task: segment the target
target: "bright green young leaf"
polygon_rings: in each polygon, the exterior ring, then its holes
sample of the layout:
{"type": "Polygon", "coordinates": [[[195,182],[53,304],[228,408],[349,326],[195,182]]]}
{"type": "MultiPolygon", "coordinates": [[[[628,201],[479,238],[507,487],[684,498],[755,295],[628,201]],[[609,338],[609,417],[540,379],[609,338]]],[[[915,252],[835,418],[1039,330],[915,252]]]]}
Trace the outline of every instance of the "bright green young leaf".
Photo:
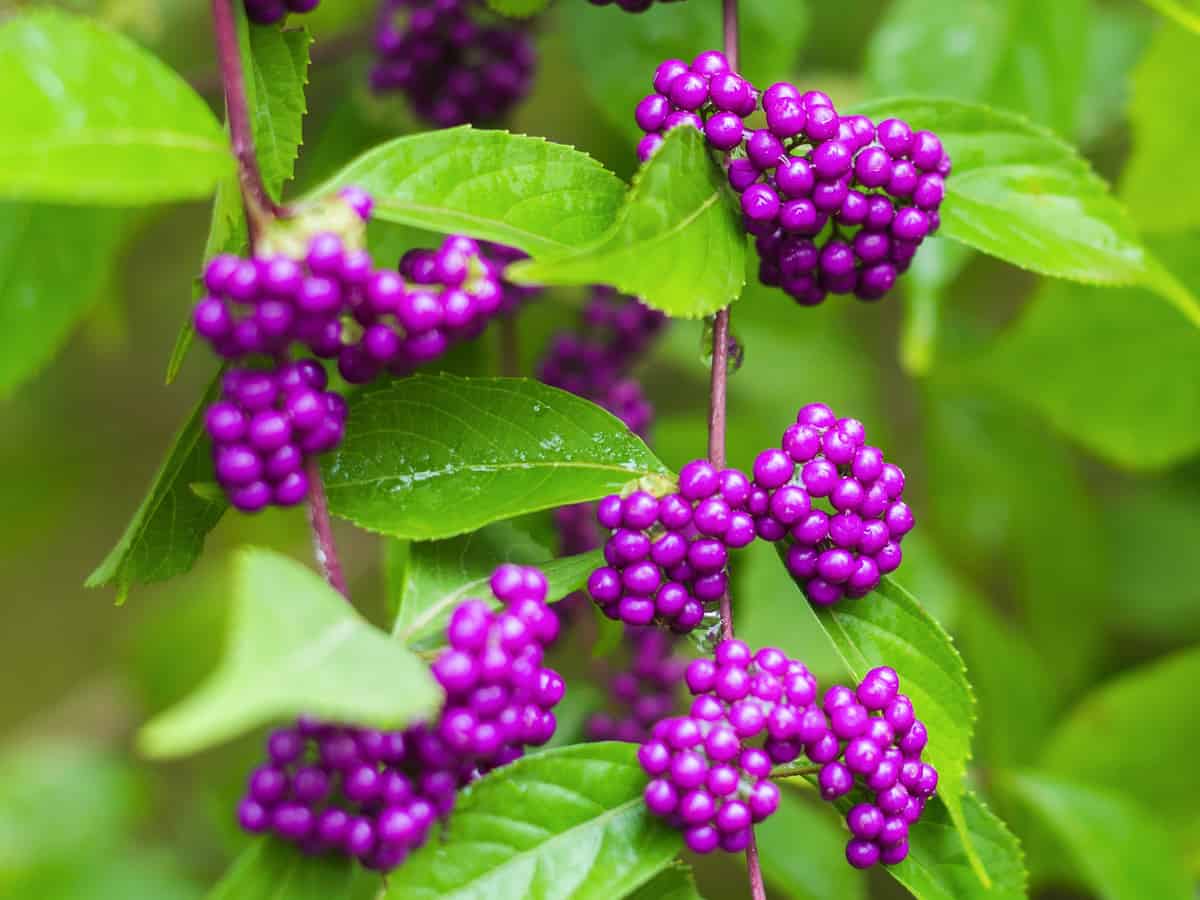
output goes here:
{"type": "Polygon", "coordinates": [[[609,413],[586,400],[528,379],[466,378],[444,375],[407,377],[357,396],[351,401],[347,436],[340,448],[322,461],[326,488],[333,513],[371,530],[419,541],[450,537],[536,510],[598,499],[641,477],[666,475],[666,470],[642,442],[609,413]]]}
{"type": "Polygon", "coordinates": [[[1200,770],[1186,763],[1200,739],[1200,718],[1181,712],[1179,697],[1190,697],[1200,681],[1200,648],[1193,648],[1123,674],[1100,686],[1076,706],[1047,744],[1040,763],[1043,771],[1128,795],[1153,812],[1157,819],[1181,834],[1193,850],[1200,845],[1200,811],[1194,799],[1200,795],[1200,770]],[[1148,765],[1146,755],[1147,735],[1152,735],[1153,759],[1185,761],[1177,765],[1148,765]]]}
{"type": "Polygon", "coordinates": [[[591,571],[603,564],[601,551],[553,559],[553,554],[508,522],[498,522],[468,534],[444,540],[412,543],[399,586],[399,611],[392,632],[408,645],[430,638],[439,638],[454,607],[466,597],[493,600],[488,583],[493,569],[505,562],[538,565],[549,581],[548,601],[554,602],[583,587],[591,571]]]}
{"type": "Polygon", "coordinates": [[[1037,772],[1006,773],[999,781],[1001,788],[1012,795],[1047,825],[1073,863],[1073,871],[1102,900],[1191,900],[1195,895],[1194,885],[1170,834],[1151,810],[1125,796],[1073,780],[1037,772]]]}
{"type": "Polygon", "coordinates": [[[719,166],[710,158],[702,136],[692,128],[678,128],[669,133],[663,145],[636,175],[627,199],[610,231],[593,244],[569,255],[543,257],[511,267],[512,277],[534,284],[565,285],[610,284],[675,317],[696,318],[715,312],[737,299],[745,282],[746,240],[739,209],[719,166]]]}
{"type": "Polygon", "coordinates": [[[1119,285],[1144,284],[1178,306],[1194,322],[1200,325],[1200,302],[1162,267],[1144,249],[1122,206],[1109,194],[1108,187],[1071,146],[1019,116],[957,101],[880,100],[856,110],[875,117],[894,115],[939,134],[952,157],[955,171],[948,179],[941,234],[1035,273],[1093,284],[1119,285]]]}
{"type": "Polygon", "coordinates": [[[232,591],[234,605],[229,643],[221,665],[195,693],[145,726],[138,739],[143,751],[154,757],[178,756],[197,751],[267,723],[308,713],[331,721],[348,721],[381,728],[399,728],[433,713],[441,702],[441,692],[424,663],[362,619],[344,598],[314,572],[292,560],[262,549],[245,549],[237,556],[232,591]]]}
{"type": "Polygon", "coordinates": [[[868,597],[813,611],[855,680],[861,679],[873,666],[889,665],[900,675],[902,692],[910,697],[917,715],[929,728],[929,742],[924,755],[940,772],[939,793],[960,833],[967,855],[985,886],[990,878],[977,851],[972,846],[962,804],[975,713],[973,695],[967,681],[965,667],[948,634],[911,595],[888,577],[878,589],[868,597]]]}
{"type": "Polygon", "coordinates": [[[1169,232],[1200,227],[1200,182],[1193,176],[1194,150],[1189,138],[1200,126],[1200,98],[1195,90],[1179,91],[1178,85],[1195,83],[1200,77],[1200,55],[1197,51],[1197,34],[1168,25],[1159,28],[1133,74],[1129,113],[1132,130],[1133,152],[1121,178],[1120,193],[1140,227],[1149,232],[1169,232]]]}
{"type": "Polygon", "coordinates": [[[146,496],[117,544],[86,581],[87,587],[116,586],[118,604],[124,602],[132,585],[165,580],[189,570],[201,554],[206,535],[216,524],[227,507],[202,498],[191,489],[192,483],[213,481],[211,458],[207,450],[203,419],[204,410],[218,393],[219,378],[214,380],[177,435],[146,496]]]}
{"type": "Polygon", "coordinates": [[[226,873],[207,896],[206,900],[374,900],[381,891],[383,882],[380,876],[365,869],[354,860],[340,855],[315,856],[299,852],[294,846],[270,837],[257,839],[238,856],[226,873]]]}
{"type": "MultiPolygon", "coordinates": [[[[1018,324],[968,367],[970,373],[1016,401],[1031,404],[1057,428],[1112,464],[1132,469],[1157,469],[1193,455],[1200,447],[1200,335],[1176,309],[1157,302],[1144,288],[1100,289],[1060,282],[1045,283],[1018,324]]],[[[1193,283],[1200,283],[1200,235],[1182,235],[1152,243],[1160,258],[1193,283]]]]}
{"type": "Polygon", "coordinates": [[[670,865],[649,881],[632,893],[627,895],[626,900],[704,900],[697,888],[693,874],[686,864],[679,861],[670,865]]]}
{"type": "Polygon", "coordinates": [[[121,242],[126,235],[127,213],[119,210],[0,202],[0,396],[6,395],[50,361],[80,319],[86,314],[115,267],[121,242]]]}
{"type": "Polygon", "coordinates": [[[268,192],[278,201],[281,196],[281,187],[293,177],[296,160],[302,140],[302,126],[307,107],[304,89],[308,82],[309,50],[313,37],[304,29],[250,28],[241,35],[247,43],[242,50],[244,61],[248,60],[247,75],[247,93],[251,111],[256,154],[268,192]]]}
{"type": "Polygon", "coordinates": [[[549,4],[551,0],[486,0],[488,7],[504,16],[515,18],[527,18],[543,11],[549,4]]]}
{"type": "Polygon", "coordinates": [[[176,73],[128,39],[87,19],[44,8],[12,17],[0,27],[0,58],[4,59],[5,76],[0,83],[0,104],[6,112],[0,121],[0,197],[80,204],[135,205],[205,196],[234,165],[224,134],[203,99],[176,73]]]}
{"type": "Polygon", "coordinates": [[[310,193],[320,197],[344,185],[359,185],[375,196],[374,218],[440,232],[462,232],[478,238],[503,243],[536,255],[565,253],[594,241],[611,226],[624,195],[624,184],[588,155],[570,147],[527,136],[461,127],[402,137],[372,149],[339,172],[333,179],[310,193]]]}
{"type": "Polygon", "coordinates": [[[392,900],[487,900],[512,897],[533,900],[609,900],[626,896],[667,867],[682,845],[679,832],[647,813],[642,796],[647,779],[636,760],[636,745],[614,742],[576,745],[534,754],[501,768],[461,793],[442,841],[433,840],[388,877],[387,899],[392,900]]]}
{"type": "Polygon", "coordinates": [[[1200,34],[1200,6],[1196,5],[1196,0],[1142,0],[1148,5],[1160,13],[1196,34],[1200,34]]]}
{"type": "Polygon", "coordinates": [[[754,829],[763,873],[768,883],[770,896],[784,896],[797,900],[862,900],[866,895],[866,884],[861,875],[845,863],[844,849],[848,836],[836,813],[827,808],[820,808],[785,790],[778,810],[754,829]]]}
{"type": "MultiPolygon", "coordinates": [[[[651,92],[655,69],[665,58],[693,59],[700,51],[722,47],[721,16],[704,2],[656,3],[642,13],[630,16],[615,5],[598,9],[586,1],[559,3],[554,15],[565,23],[571,58],[583,72],[583,85],[592,101],[606,116],[610,124],[622,131],[632,144],[641,136],[632,114],[640,98],[651,92]]],[[[809,30],[809,4],[794,0],[759,0],[741,5],[740,20],[742,47],[754,49],[743,54],[741,72],[760,88],[791,76],[809,30]]]]}

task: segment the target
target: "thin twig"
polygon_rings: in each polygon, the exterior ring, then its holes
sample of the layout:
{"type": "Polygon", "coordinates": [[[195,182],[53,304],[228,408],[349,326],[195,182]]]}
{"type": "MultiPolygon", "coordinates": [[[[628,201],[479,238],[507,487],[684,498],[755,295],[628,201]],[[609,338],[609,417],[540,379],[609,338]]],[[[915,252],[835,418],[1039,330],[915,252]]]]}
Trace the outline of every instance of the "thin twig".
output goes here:
{"type": "Polygon", "coordinates": [[[348,598],[348,588],[335,544],[327,499],[324,489],[318,461],[315,456],[309,456],[305,463],[305,469],[309,482],[309,517],[313,539],[315,556],[331,586],[348,598]]]}
{"type": "Polygon", "coordinates": [[[820,773],[822,767],[817,765],[789,765],[773,768],[769,777],[777,779],[816,775],[820,773]]]}

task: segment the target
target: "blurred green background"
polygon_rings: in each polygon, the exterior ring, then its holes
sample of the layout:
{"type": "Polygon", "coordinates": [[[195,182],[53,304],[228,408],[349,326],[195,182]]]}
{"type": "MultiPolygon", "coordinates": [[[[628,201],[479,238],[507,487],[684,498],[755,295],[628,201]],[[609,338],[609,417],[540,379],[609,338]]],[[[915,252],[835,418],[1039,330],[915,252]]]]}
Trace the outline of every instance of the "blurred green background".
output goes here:
{"type": "MultiPolygon", "coordinates": [[[[919,526],[899,577],[957,638],[980,702],[972,780],[1024,841],[1036,895],[1129,897],[1077,853],[1082,842],[1028,798],[1018,771],[1042,770],[1080,779],[1155,824],[1152,859],[1193,877],[1200,869],[1200,780],[1190,754],[1200,736],[1200,466],[1200,335],[1180,314],[1146,291],[1053,283],[933,240],[894,297],[872,307],[836,298],[818,310],[795,309],[782,294],[750,286],[732,316],[746,359],[730,384],[730,461],[743,466],[776,438],[801,404],[819,399],[866,422],[871,438],[906,469],[919,526]],[[1055,735],[1064,722],[1095,728],[1096,742],[1055,735]]],[[[177,429],[213,371],[210,358],[195,352],[172,387],[162,378],[201,258],[210,209],[201,203],[145,213],[96,213],[97,237],[119,248],[79,290],[92,297],[89,314],[48,367],[0,399],[0,582],[8,589],[0,645],[5,677],[0,685],[0,898],[185,898],[201,896],[243,844],[231,812],[258,738],[180,763],[151,765],[135,758],[131,737],[138,724],[194,687],[220,652],[226,554],[240,543],[270,544],[307,560],[310,544],[302,512],[224,518],[193,573],[153,588],[135,588],[125,607],[81,585],[124,528],[177,429]]],[[[1200,39],[1133,0],[844,0],[838,4],[744,0],[746,70],[760,84],[789,76],[846,104],[883,95],[954,96],[1018,110],[1077,144],[1126,202],[1149,244],[1187,286],[1200,291],[1200,194],[1194,136],[1200,123],[1200,39]]],[[[580,0],[559,0],[537,24],[542,59],[536,89],[509,127],[583,148],[626,178],[633,170],[631,108],[648,85],[653,61],[673,53],[690,55],[716,43],[719,0],[687,0],[636,18],[580,0]]],[[[396,102],[377,102],[363,87],[373,3],[328,0],[305,22],[317,33],[297,191],[382,139],[419,128],[396,102]]],[[[641,372],[660,413],[653,444],[675,466],[703,452],[706,381],[701,324],[678,322],[641,372]]],[[[102,19],[147,45],[190,79],[220,111],[205,4],[197,0],[83,0],[58,4],[102,19]]],[[[768,548],[738,560],[738,623],[750,641],[779,643],[823,674],[838,675],[837,663],[768,548]]],[[[801,805],[764,840],[829,846],[834,864],[768,874],[795,897],[854,897],[862,888],[841,863],[832,814],[818,820],[801,805]]],[[[520,346],[527,373],[552,331],[570,322],[580,296],[558,291],[522,313],[520,346]]],[[[378,546],[345,527],[339,533],[358,601],[369,614],[379,607],[378,546]]],[[[735,863],[706,863],[703,873],[709,897],[736,896],[735,863]]],[[[449,364],[494,371],[495,335],[486,335],[449,364]]],[[[871,877],[871,896],[897,895],[886,876],[871,877]]]]}

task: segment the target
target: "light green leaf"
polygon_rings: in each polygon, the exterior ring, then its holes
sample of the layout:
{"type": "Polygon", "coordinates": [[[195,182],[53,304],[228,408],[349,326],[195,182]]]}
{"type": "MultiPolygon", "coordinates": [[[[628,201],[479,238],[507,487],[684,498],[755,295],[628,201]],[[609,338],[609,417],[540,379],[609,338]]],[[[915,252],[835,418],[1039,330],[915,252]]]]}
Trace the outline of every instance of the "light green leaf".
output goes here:
{"type": "Polygon", "coordinates": [[[164,580],[190,570],[201,553],[206,535],[216,524],[226,507],[200,497],[191,490],[191,483],[213,481],[212,466],[203,423],[204,410],[219,392],[219,378],[215,378],[177,435],[147,494],[117,544],[84,583],[87,587],[116,586],[118,604],[124,602],[132,585],[164,580]]]}
{"type": "Polygon", "coordinates": [[[440,636],[454,607],[465,598],[471,597],[496,602],[490,591],[489,579],[496,566],[506,562],[539,566],[549,581],[548,601],[554,602],[583,587],[590,572],[603,564],[601,551],[554,559],[552,553],[509,522],[497,522],[465,535],[444,540],[412,543],[399,586],[399,610],[392,632],[403,642],[411,644],[440,636]]]}
{"type": "Polygon", "coordinates": [[[243,62],[247,63],[247,93],[251,111],[256,154],[268,192],[275,200],[281,199],[281,186],[292,179],[299,148],[303,141],[302,126],[307,107],[304,89],[308,82],[309,49],[313,39],[306,29],[249,28],[242,36],[249,45],[243,47],[243,62]]]}
{"type": "Polygon", "coordinates": [[[1193,173],[1194,152],[1189,138],[1200,126],[1200,99],[1195,91],[1179,91],[1178,85],[1195,83],[1200,77],[1200,60],[1196,34],[1168,25],[1158,29],[1132,76],[1132,100],[1128,107],[1134,148],[1121,179],[1120,194],[1141,228],[1151,232],[1169,232],[1200,227],[1200,185],[1193,173]]]}
{"type": "Polygon", "coordinates": [[[356,860],[339,855],[318,856],[301,853],[294,846],[271,838],[258,838],[238,856],[226,873],[207,896],[207,900],[371,900],[380,894],[383,882],[380,876],[363,868],[356,860]]]}
{"type": "Polygon", "coordinates": [[[786,791],[776,812],[754,829],[762,868],[770,888],[770,897],[779,893],[794,900],[862,900],[866,895],[865,882],[859,873],[846,863],[844,849],[849,834],[839,824],[837,815],[826,808],[819,808],[786,791]]]}
{"type": "Polygon", "coordinates": [[[462,127],[399,138],[368,151],[310,194],[318,198],[342,186],[357,185],[371,192],[376,201],[374,218],[445,233],[458,232],[519,248],[533,255],[563,253],[593,241],[612,224],[624,194],[624,183],[585,153],[538,138],[462,127]]]}
{"type": "MultiPolygon", "coordinates": [[[[1059,282],[1044,285],[1019,323],[968,366],[968,373],[1016,401],[1031,404],[1058,429],[1115,465],[1133,469],[1157,469],[1189,457],[1200,447],[1200,335],[1176,309],[1157,302],[1144,288],[1099,289],[1059,282]]],[[[1152,244],[1163,259],[1194,283],[1200,283],[1200,235],[1182,235],[1152,244]]]]}
{"type": "Polygon", "coordinates": [[[426,540],[455,536],[493,522],[548,508],[598,499],[641,477],[666,475],[666,470],[642,442],[609,413],[586,400],[527,379],[467,378],[444,375],[409,377],[359,395],[351,400],[347,435],[340,449],[324,458],[325,485],[333,512],[366,528],[399,537],[426,540]]]}
{"type": "Polygon", "coordinates": [[[1200,648],[1193,648],[1127,672],[1100,686],[1075,707],[1046,745],[1040,765],[1044,771],[1131,796],[1149,809],[1193,849],[1200,845],[1200,812],[1194,798],[1200,795],[1200,769],[1186,764],[1157,765],[1146,762],[1147,735],[1153,744],[1153,759],[1188,761],[1200,739],[1200,718],[1181,712],[1180,698],[1191,696],[1200,680],[1200,648]]]}
{"type": "Polygon", "coordinates": [[[0,58],[5,59],[5,76],[0,85],[0,102],[6,113],[0,121],[0,196],[79,204],[134,205],[206,196],[234,164],[223,133],[207,105],[180,76],[130,40],[87,19],[44,8],[15,16],[0,27],[0,58]]]}
{"type": "Polygon", "coordinates": [[[726,185],[723,173],[709,155],[702,136],[693,128],[678,128],[669,133],[664,143],[639,172],[612,229],[593,244],[569,255],[540,257],[510,268],[511,278],[533,284],[564,285],[610,284],[623,292],[640,297],[646,304],[677,317],[695,318],[710,314],[736,300],[744,284],[746,240],[735,198],[726,185]]]}
{"type": "Polygon", "coordinates": [[[433,714],[441,703],[441,692],[424,663],[364,621],[344,598],[312,571],[287,558],[262,549],[244,549],[236,556],[230,641],[221,665],[196,693],[145,725],[138,738],[142,751],[154,757],[176,756],[198,751],[262,725],[302,714],[382,728],[399,728],[433,714]]]}
{"type": "Polygon", "coordinates": [[[670,865],[649,881],[632,893],[627,895],[627,900],[704,900],[697,888],[693,874],[686,864],[679,861],[670,865]]]}
{"type": "Polygon", "coordinates": [[[1142,0],[1148,5],[1173,21],[1195,33],[1200,35],[1200,9],[1195,4],[1195,0],[1142,0]]]}
{"type": "Polygon", "coordinates": [[[126,234],[127,214],[119,210],[25,204],[0,202],[0,396],[6,395],[48,363],[82,317],[86,315],[115,268],[119,247],[126,234]]]}
{"type": "MultiPolygon", "coordinates": [[[[721,16],[704,2],[656,3],[644,12],[631,16],[614,5],[599,10],[587,1],[559,3],[554,15],[565,23],[571,58],[583,72],[583,84],[593,102],[613,126],[621,130],[632,145],[641,134],[634,120],[634,110],[640,98],[653,91],[652,82],[656,66],[665,59],[675,57],[690,61],[698,52],[722,47],[721,16]]],[[[740,24],[742,47],[754,49],[743,54],[740,72],[761,89],[792,74],[809,30],[809,4],[794,0],[759,0],[741,5],[740,24]]]]}
{"type": "Polygon", "coordinates": [[[515,18],[527,18],[543,11],[549,4],[551,0],[486,0],[488,7],[504,16],[515,18]]]}
{"type": "Polygon", "coordinates": [[[1019,116],[957,101],[894,100],[881,100],[856,110],[875,117],[893,115],[939,133],[954,162],[954,172],[947,180],[941,234],[1035,273],[1093,284],[1121,285],[1144,284],[1178,307],[1195,323],[1200,325],[1200,302],[1147,253],[1122,207],[1108,192],[1108,187],[1071,146],[1019,116]]]}
{"type": "Polygon", "coordinates": [[[443,841],[432,841],[389,877],[386,897],[395,900],[489,900],[511,897],[538,900],[606,900],[627,895],[666,868],[681,846],[680,833],[647,813],[642,796],[647,778],[636,761],[634,744],[612,742],[578,745],[537,753],[495,771],[460,794],[443,841]]]}
{"type": "Polygon", "coordinates": [[[1102,900],[1189,900],[1195,896],[1194,886],[1170,834],[1153,813],[1127,797],[1069,779],[1036,772],[1004,774],[999,785],[1044,821],[1061,843],[1074,865],[1073,871],[1102,900]]]}

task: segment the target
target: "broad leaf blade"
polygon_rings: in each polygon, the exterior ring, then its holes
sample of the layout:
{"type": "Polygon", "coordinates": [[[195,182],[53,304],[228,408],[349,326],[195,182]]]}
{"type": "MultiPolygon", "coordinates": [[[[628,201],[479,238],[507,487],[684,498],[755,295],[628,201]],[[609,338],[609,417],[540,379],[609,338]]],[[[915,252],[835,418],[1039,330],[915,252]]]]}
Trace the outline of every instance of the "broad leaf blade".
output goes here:
{"type": "Polygon", "coordinates": [[[118,604],[125,600],[132,585],[165,580],[189,570],[201,554],[205,538],[223,514],[225,506],[201,498],[191,490],[191,483],[213,481],[212,467],[203,420],[204,410],[219,391],[219,378],[215,378],[176,437],[146,496],[117,544],[86,581],[86,587],[116,586],[118,604]]]}
{"type": "Polygon", "coordinates": [[[1195,0],[1143,0],[1146,4],[1195,34],[1200,35],[1200,7],[1196,7],[1195,0]]]}
{"type": "Polygon", "coordinates": [[[364,621],[343,598],[312,571],[291,560],[266,550],[246,549],[237,558],[233,591],[234,609],[230,642],[220,667],[197,692],[144,727],[138,740],[145,753],[158,757],[183,755],[203,749],[256,727],[302,714],[382,728],[399,728],[434,713],[441,702],[441,692],[424,663],[364,621]]]}
{"type": "Polygon", "coordinates": [[[864,878],[846,863],[844,849],[848,835],[840,824],[836,813],[827,808],[819,808],[785,790],[779,807],[773,815],[754,829],[763,872],[771,888],[771,897],[778,891],[793,900],[862,900],[866,895],[864,878]]]}
{"type": "Polygon", "coordinates": [[[623,182],[586,154],[566,146],[527,136],[461,127],[403,137],[374,148],[345,167],[334,178],[311,193],[319,197],[345,185],[357,185],[371,192],[376,199],[374,218],[446,233],[457,232],[519,248],[533,255],[566,252],[596,239],[611,225],[624,194],[623,182]]]}
{"type": "Polygon", "coordinates": [[[665,868],[681,847],[680,834],[646,812],[642,795],[647,780],[636,760],[634,744],[597,743],[544,751],[499,769],[460,794],[443,842],[432,841],[390,876],[386,897],[398,900],[492,900],[499,897],[519,897],[528,900],[609,900],[627,895],[665,868]]]}
{"type": "Polygon", "coordinates": [[[366,528],[399,537],[427,540],[456,536],[493,522],[548,508],[598,499],[641,477],[665,474],[665,469],[644,444],[609,413],[584,399],[526,379],[464,378],[444,375],[409,377],[359,395],[351,402],[347,437],[336,452],[324,458],[325,485],[333,512],[366,528]]]}
{"type": "Polygon", "coordinates": [[[539,258],[511,268],[511,277],[532,284],[566,285],[609,284],[672,316],[694,318],[713,313],[737,299],[744,284],[746,240],[737,205],[720,169],[709,155],[702,137],[694,128],[678,128],[669,133],[664,143],[639,172],[612,229],[594,244],[567,256],[539,258]]]}
{"type": "Polygon", "coordinates": [[[1046,823],[1059,840],[1081,878],[1101,900],[1188,900],[1195,897],[1194,885],[1174,843],[1173,837],[1149,809],[1122,795],[1070,780],[1038,772],[1023,772],[1003,776],[1001,786],[1046,823]]]}
{"type": "Polygon", "coordinates": [[[0,58],[5,59],[5,76],[0,85],[0,103],[6,111],[0,123],[0,196],[84,204],[134,205],[200,197],[209,193],[220,178],[232,169],[233,161],[220,126],[201,97],[175,72],[127,38],[89,20],[45,8],[13,17],[0,28],[0,58]]]}
{"type": "Polygon", "coordinates": [[[223,877],[207,895],[207,900],[372,900],[381,892],[383,882],[379,875],[363,868],[356,860],[342,856],[318,856],[301,853],[294,846],[272,838],[259,838],[240,854],[223,877]]]}
{"type": "Polygon", "coordinates": [[[626,900],[704,900],[697,888],[694,875],[686,864],[679,862],[668,866],[652,879],[627,896],[626,900]]]}
{"type": "Polygon", "coordinates": [[[248,74],[253,82],[251,108],[255,149],[267,190],[275,200],[280,200],[282,186],[292,179],[302,137],[302,126],[307,107],[304,89],[308,82],[309,49],[313,39],[306,29],[249,28],[248,47],[243,50],[243,60],[249,59],[248,74]]]}

